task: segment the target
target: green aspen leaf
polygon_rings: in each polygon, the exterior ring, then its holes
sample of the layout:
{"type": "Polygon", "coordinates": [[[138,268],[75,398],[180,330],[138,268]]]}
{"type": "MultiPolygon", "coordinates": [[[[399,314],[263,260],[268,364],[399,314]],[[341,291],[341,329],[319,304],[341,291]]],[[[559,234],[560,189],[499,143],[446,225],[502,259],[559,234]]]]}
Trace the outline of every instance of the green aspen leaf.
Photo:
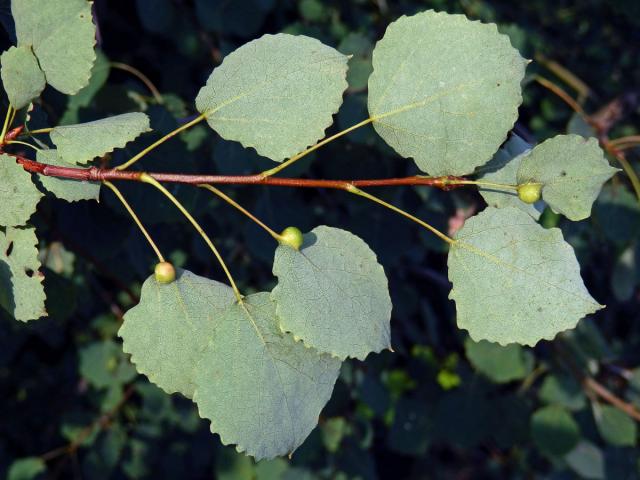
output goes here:
{"type": "Polygon", "coordinates": [[[608,443],[615,446],[634,446],[636,443],[637,433],[637,429],[635,421],[625,413],[614,407],[609,405],[598,405],[594,407],[594,417],[598,431],[604,440],[608,443]]]}
{"type": "Polygon", "coordinates": [[[233,290],[226,285],[194,274],[185,270],[177,269],[177,276],[174,282],[167,284],[159,284],[152,274],[143,284],[139,304],[127,312],[118,334],[123,340],[123,350],[131,355],[131,359],[139,372],[144,374],[154,383],[168,393],[178,392],[190,398],[194,392],[194,369],[221,320],[222,313],[234,300],[233,290]]]}
{"type": "MultiPolygon", "coordinates": [[[[512,135],[505,145],[497,151],[492,160],[478,169],[479,180],[495,183],[513,185],[517,184],[516,174],[522,160],[531,147],[528,143],[516,135],[512,135]]],[[[537,220],[541,216],[542,207],[541,202],[530,204],[522,202],[515,191],[505,191],[488,187],[480,187],[479,192],[490,207],[501,208],[512,206],[521,209],[537,220]]]]}
{"type": "Polygon", "coordinates": [[[37,204],[43,195],[34,184],[31,179],[31,174],[25,171],[21,165],[17,164],[14,157],[4,154],[0,154],[0,206],[0,226],[24,226],[36,209],[37,204]]]}
{"type": "Polygon", "coordinates": [[[541,339],[551,339],[561,331],[574,328],[581,318],[602,308],[588,293],[580,276],[580,269],[573,250],[564,240],[559,228],[544,229],[529,215],[513,207],[497,209],[490,207],[479,214],[467,220],[456,236],[448,257],[449,278],[453,285],[449,298],[456,301],[458,326],[468,330],[474,341],[486,340],[504,345],[511,343],[534,345],[541,339]]]}
{"type": "Polygon", "coordinates": [[[555,455],[563,455],[569,452],[577,445],[580,438],[580,431],[578,426],[571,414],[561,407],[557,406],[547,406],[536,411],[531,418],[531,432],[534,442],[540,450],[548,454],[555,455]]]}
{"type": "MultiPolygon", "coordinates": [[[[580,478],[592,480],[605,480],[609,478],[617,478],[608,476],[605,471],[605,457],[601,449],[588,441],[582,440],[577,444],[575,448],[564,457],[565,462],[572,470],[578,474],[580,478]]],[[[633,478],[633,473],[629,478],[633,478]]]]}
{"type": "Polygon", "coordinates": [[[29,46],[22,46],[18,47],[12,47],[3,53],[1,57],[2,69],[0,73],[4,87],[12,107],[16,109],[19,109],[29,104],[33,99],[38,97],[46,85],[44,74],[40,68],[37,60],[29,46]]]}
{"type": "Polygon", "coordinates": [[[19,229],[7,227],[4,231],[0,228],[0,305],[17,320],[24,321],[34,320],[47,315],[45,308],[45,292],[42,284],[43,276],[39,270],[41,265],[38,259],[37,239],[33,228],[23,228],[19,229]]]}
{"type": "Polygon", "coordinates": [[[92,21],[91,2],[84,0],[12,0],[11,7],[16,29],[18,45],[31,47],[46,77],[47,83],[64,94],[73,95],[88,83],[95,56],[94,50],[96,29],[92,21]]]}
{"type": "MultiPolygon", "coordinates": [[[[43,187],[50,193],[56,197],[71,202],[86,200],[92,200],[99,201],[100,187],[100,183],[59,178],[42,175],[39,175],[38,178],[43,187]]],[[[38,151],[37,156],[38,161],[45,164],[64,167],[74,167],[75,165],[64,161],[60,158],[56,149],[38,151]]]]}
{"type": "Polygon", "coordinates": [[[377,352],[390,347],[390,319],[392,306],[388,291],[387,279],[383,268],[377,261],[375,253],[358,237],[344,230],[321,226],[304,235],[302,247],[298,250],[282,244],[276,250],[272,272],[278,277],[278,285],[273,289],[272,298],[276,304],[280,328],[284,331],[291,332],[296,340],[301,340],[307,345],[340,358],[354,357],[362,360],[371,352],[377,352]]]}
{"type": "Polygon", "coordinates": [[[479,342],[475,342],[471,338],[467,338],[464,345],[467,357],[475,369],[496,383],[506,383],[525,378],[531,371],[533,364],[533,360],[530,354],[519,345],[513,344],[503,346],[483,340],[479,342]]]}
{"type": "Polygon", "coordinates": [[[27,457],[13,461],[7,472],[7,480],[32,480],[46,471],[46,464],[40,457],[27,457]]]}
{"type": "Polygon", "coordinates": [[[505,139],[516,119],[518,107],[522,101],[520,82],[523,78],[526,62],[511,45],[508,37],[498,33],[496,25],[467,20],[465,16],[428,11],[409,17],[405,16],[390,24],[383,39],[378,42],[373,52],[373,73],[369,80],[369,110],[375,128],[382,138],[402,156],[414,158],[419,168],[432,175],[461,175],[471,173],[474,168],[487,162],[505,139]]]}
{"type": "Polygon", "coordinates": [[[560,213],[571,220],[581,220],[590,217],[592,206],[604,183],[619,170],[610,166],[596,140],[592,138],[586,139],[577,135],[558,135],[538,145],[522,159],[517,174],[517,183],[521,184],[534,182],[542,184],[542,197],[556,213],[560,213]]]}
{"type": "Polygon", "coordinates": [[[195,372],[196,386],[194,397],[201,416],[210,419],[212,431],[219,434],[224,444],[236,444],[238,452],[245,452],[258,460],[292,453],[305,439],[316,425],[320,412],[330,397],[342,363],[337,359],[304,346],[279,329],[275,307],[268,293],[256,293],[227,309],[220,319],[214,335],[199,363],[195,372]]]}
{"type": "MultiPolygon", "coordinates": [[[[280,458],[269,460],[264,460],[254,464],[255,480],[273,480],[277,479],[282,480],[306,480],[298,476],[290,477],[289,475],[292,469],[290,467],[290,461],[280,458]]],[[[222,480],[222,478],[218,476],[218,480],[222,480]]]]}
{"type": "Polygon", "coordinates": [[[196,108],[205,115],[210,126],[224,138],[241,142],[243,146],[255,148],[258,153],[279,162],[303,150],[324,136],[324,131],[332,122],[332,115],[337,112],[342,102],[343,91],[347,88],[346,75],[348,57],[312,38],[285,34],[264,36],[244,45],[226,57],[221,65],[215,69],[196,98],[196,108]]]}
{"type": "Polygon", "coordinates": [[[586,396],[584,391],[580,384],[573,377],[566,375],[548,375],[545,378],[539,390],[539,397],[542,402],[560,405],[570,410],[575,411],[579,410],[585,407],[586,403],[586,396]]]}
{"type": "Polygon", "coordinates": [[[110,152],[117,148],[121,148],[144,132],[150,131],[149,117],[145,113],[135,112],[110,117],[86,123],[55,127],[51,132],[51,140],[57,147],[60,158],[69,163],[85,164],[95,158],[110,152]]]}
{"type": "Polygon", "coordinates": [[[125,384],[133,379],[136,375],[136,371],[126,358],[120,346],[112,340],[105,340],[92,343],[79,351],[79,374],[92,385],[97,388],[107,388],[125,384]]]}

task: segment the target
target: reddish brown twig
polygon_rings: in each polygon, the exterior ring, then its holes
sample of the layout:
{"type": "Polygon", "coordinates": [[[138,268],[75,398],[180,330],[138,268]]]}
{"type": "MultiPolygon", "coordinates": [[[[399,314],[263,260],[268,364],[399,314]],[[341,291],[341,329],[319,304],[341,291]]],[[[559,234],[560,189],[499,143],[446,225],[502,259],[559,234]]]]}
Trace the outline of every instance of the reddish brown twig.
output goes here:
{"type": "Polygon", "coordinates": [[[571,373],[580,384],[587,395],[591,397],[596,396],[610,404],[626,414],[635,420],[640,422],[640,412],[633,404],[626,401],[616,395],[603,385],[582,370],[577,364],[569,352],[567,352],[562,341],[558,339],[554,345],[556,351],[571,373]]]}
{"type": "MultiPolygon", "coordinates": [[[[147,173],[161,183],[206,184],[266,185],[305,188],[328,188],[345,190],[352,186],[359,187],[393,186],[404,185],[416,185],[429,186],[446,190],[462,186],[459,182],[466,179],[454,176],[432,177],[413,176],[398,178],[350,180],[332,180],[268,177],[260,175],[237,175],[239,176],[159,173],[147,173]]],[[[94,167],[84,168],[52,166],[14,155],[26,171],[54,177],[94,182],[109,181],[140,181],[141,172],[100,168],[94,167]]]]}
{"type": "Polygon", "coordinates": [[[5,135],[3,142],[4,143],[15,140],[15,138],[19,136],[22,132],[24,128],[24,125],[20,125],[20,126],[8,131],[5,135]]]}
{"type": "Polygon", "coordinates": [[[583,387],[591,391],[604,400],[628,415],[635,420],[640,422],[640,412],[634,405],[623,400],[614,394],[609,390],[591,377],[583,377],[582,383],[583,387]]]}

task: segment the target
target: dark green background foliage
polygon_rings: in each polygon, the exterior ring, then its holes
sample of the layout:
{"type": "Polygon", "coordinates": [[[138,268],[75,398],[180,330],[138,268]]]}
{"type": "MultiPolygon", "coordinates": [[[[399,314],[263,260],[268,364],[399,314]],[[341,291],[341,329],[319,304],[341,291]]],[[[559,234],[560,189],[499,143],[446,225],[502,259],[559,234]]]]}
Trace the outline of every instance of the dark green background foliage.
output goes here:
{"type": "MultiPolygon", "coordinates": [[[[446,245],[407,220],[344,192],[243,186],[224,188],[276,230],[295,224],[305,232],[320,224],[345,228],[362,237],[377,253],[389,278],[393,304],[392,330],[394,351],[347,362],[317,429],[291,459],[258,463],[221,445],[189,401],[165,394],[133,371],[115,336],[124,312],[134,304],[142,282],[151,272],[155,256],[111,193],[103,190],[102,201],[70,204],[47,197],[34,219],[45,266],[48,318],[22,325],[0,311],[0,478],[16,459],[44,456],[49,478],[341,478],[533,478],[639,478],[637,431],[632,420],[581,386],[580,375],[587,374],[625,401],[640,405],[640,264],[640,209],[621,174],[603,190],[590,220],[571,223],[546,211],[541,222],[546,226],[558,225],[577,252],[586,284],[596,300],[609,307],[552,342],[542,341],[535,349],[476,344],[455,326],[454,305],[447,298],[446,245]],[[79,439],[82,443],[73,454],[59,454],[50,451],[79,439]]],[[[618,95],[626,95],[637,110],[615,126],[609,136],[638,134],[637,87],[640,83],[640,11],[636,0],[598,1],[535,0],[530,2],[381,0],[326,1],[98,0],[95,6],[100,48],[111,61],[129,63],[147,74],[165,97],[160,106],[140,82],[125,72],[113,70],[105,83],[94,82],[94,98],[71,101],[49,88],[32,116],[44,126],[92,120],[127,111],[146,110],[158,135],[168,132],[194,113],[193,100],[212,69],[228,52],[264,33],[286,32],[310,35],[351,55],[350,87],[332,132],[366,118],[366,84],[372,47],[391,20],[431,7],[498,24],[526,58],[541,53],[572,71],[593,89],[585,107],[593,112],[618,95]]],[[[271,267],[275,242],[243,216],[205,192],[188,187],[173,187],[171,191],[187,204],[217,242],[245,293],[274,287],[271,267]]],[[[319,178],[367,178],[416,174],[414,163],[396,156],[368,126],[322,149],[286,173],[319,178]]],[[[152,171],[243,173],[258,172],[274,164],[200,126],[146,156],[138,165],[152,171]]],[[[220,269],[200,239],[164,198],[144,184],[121,187],[170,260],[199,274],[224,281],[220,269]]],[[[400,187],[378,191],[387,200],[417,214],[445,231],[469,213],[484,207],[475,191],[450,192],[400,187]]],[[[535,72],[560,81],[536,62],[529,67],[517,132],[533,144],[570,128],[571,112],[561,101],[529,79],[535,72]]],[[[4,51],[13,37],[8,1],[0,3],[4,51]]],[[[27,473],[43,470],[36,460],[13,467],[27,473]]],[[[147,135],[127,148],[130,155],[151,142],[147,135]]],[[[630,152],[629,159],[638,164],[638,152],[630,152]]]]}

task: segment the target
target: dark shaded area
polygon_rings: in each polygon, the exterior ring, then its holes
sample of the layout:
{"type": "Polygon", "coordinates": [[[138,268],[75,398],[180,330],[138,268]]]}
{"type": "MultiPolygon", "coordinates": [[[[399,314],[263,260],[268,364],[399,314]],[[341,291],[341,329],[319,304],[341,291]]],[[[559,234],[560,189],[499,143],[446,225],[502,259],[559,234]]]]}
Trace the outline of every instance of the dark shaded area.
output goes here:
{"type": "MultiPolygon", "coordinates": [[[[446,244],[395,214],[343,192],[242,186],[224,188],[276,231],[293,224],[305,232],[320,224],[345,228],[362,237],[377,254],[387,273],[394,306],[392,325],[394,353],[387,352],[347,363],[317,428],[291,459],[258,464],[222,445],[188,400],[165,394],[131,370],[115,336],[124,312],[134,304],[142,281],[151,273],[156,258],[114,197],[105,190],[100,203],[69,204],[48,197],[33,218],[43,253],[50,318],[24,325],[0,311],[0,478],[15,459],[44,455],[48,466],[43,478],[106,478],[410,479],[593,478],[631,479],[640,477],[636,439],[622,441],[602,426],[603,401],[578,385],[576,372],[586,372],[624,401],[640,405],[640,265],[640,209],[625,176],[618,175],[600,196],[591,219],[573,224],[547,210],[541,223],[560,227],[577,252],[588,289],[607,309],[581,322],[576,330],[522,352],[517,364],[483,369],[469,363],[467,334],[455,326],[455,306],[447,299],[446,244]],[[531,414],[545,405],[555,405],[569,412],[580,433],[575,440],[560,424],[553,427],[567,444],[579,443],[567,456],[537,444],[531,433],[531,414]],[[522,372],[513,381],[496,381],[498,369],[516,367],[522,372]],[[71,442],[74,447],[70,453],[52,451],[71,442]]],[[[97,0],[95,6],[100,48],[111,61],[123,62],[144,72],[165,96],[165,105],[157,105],[143,84],[126,72],[115,69],[89,105],[73,110],[65,97],[48,88],[34,115],[43,126],[56,125],[62,117],[75,123],[133,110],[145,110],[157,132],[133,143],[110,160],[117,165],[194,113],[193,100],[215,65],[238,46],[265,33],[285,32],[308,35],[356,56],[345,101],[329,134],[366,118],[366,82],[370,52],[388,24],[401,15],[432,8],[497,23],[526,58],[554,60],[591,87],[584,109],[595,113],[616,96],[634,97],[640,84],[640,4],[634,0],[505,2],[482,0],[448,1],[318,1],[97,0]]],[[[272,289],[273,240],[239,213],[205,192],[181,185],[171,189],[199,219],[220,248],[244,292],[272,289]]],[[[318,178],[384,178],[418,173],[412,161],[397,157],[368,126],[323,148],[287,173],[318,178]]],[[[258,172],[274,164],[235,143],[224,141],[203,125],[146,156],[142,167],[158,171],[238,173],[258,172]]],[[[198,274],[223,281],[222,273],[202,241],[166,200],[144,185],[125,185],[122,190],[171,261],[198,274]]],[[[539,60],[528,67],[517,132],[531,143],[577,128],[569,106],[530,79],[536,72],[575,92],[539,60]]],[[[473,189],[449,192],[399,187],[377,190],[384,199],[420,216],[445,231],[466,215],[485,206],[473,189]]],[[[610,129],[610,138],[639,134],[640,118],[636,99],[610,129]]],[[[13,36],[7,0],[0,3],[3,51],[13,36]]],[[[637,167],[640,154],[629,149],[629,160],[637,167]]],[[[627,427],[614,423],[614,433],[627,427]]]]}

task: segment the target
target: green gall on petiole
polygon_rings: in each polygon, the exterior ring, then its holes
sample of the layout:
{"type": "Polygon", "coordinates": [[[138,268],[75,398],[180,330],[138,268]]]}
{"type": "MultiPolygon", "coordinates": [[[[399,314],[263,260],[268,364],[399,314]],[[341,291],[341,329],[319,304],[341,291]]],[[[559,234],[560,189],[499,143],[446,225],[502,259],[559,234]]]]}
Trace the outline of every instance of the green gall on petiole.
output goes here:
{"type": "Polygon", "coordinates": [[[291,226],[284,229],[281,233],[278,240],[281,245],[286,245],[298,251],[303,242],[303,235],[301,231],[296,227],[291,226]]]}
{"type": "Polygon", "coordinates": [[[154,276],[156,281],[161,284],[168,284],[174,281],[176,277],[176,272],[174,266],[169,262],[159,262],[155,267],[154,272],[154,276]]]}
{"type": "Polygon", "coordinates": [[[542,184],[538,183],[526,183],[524,184],[518,185],[517,190],[518,196],[521,201],[527,204],[532,204],[536,202],[541,199],[542,184]]]}

